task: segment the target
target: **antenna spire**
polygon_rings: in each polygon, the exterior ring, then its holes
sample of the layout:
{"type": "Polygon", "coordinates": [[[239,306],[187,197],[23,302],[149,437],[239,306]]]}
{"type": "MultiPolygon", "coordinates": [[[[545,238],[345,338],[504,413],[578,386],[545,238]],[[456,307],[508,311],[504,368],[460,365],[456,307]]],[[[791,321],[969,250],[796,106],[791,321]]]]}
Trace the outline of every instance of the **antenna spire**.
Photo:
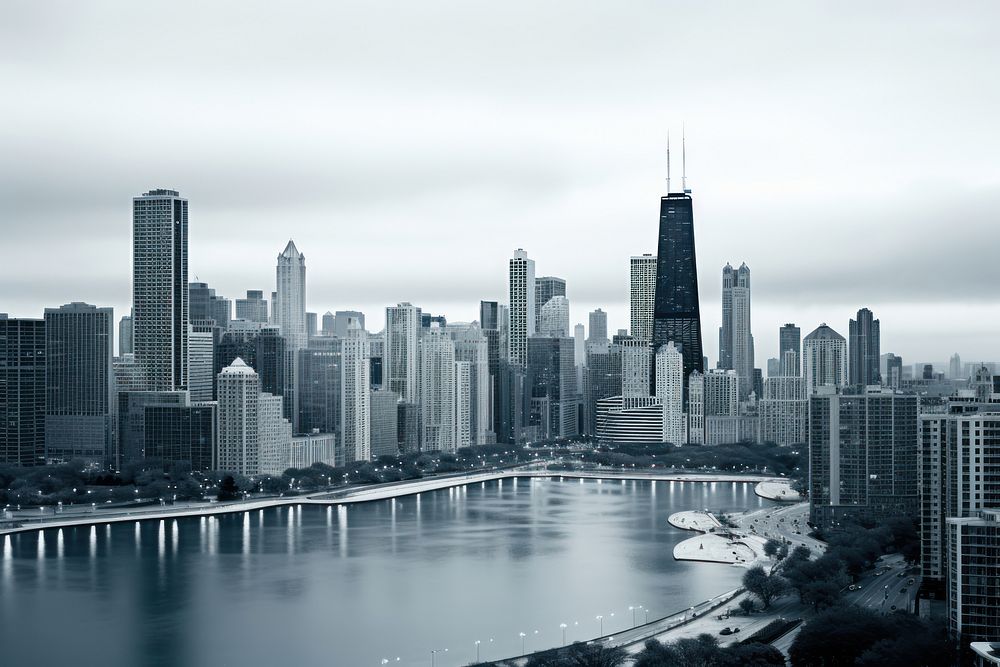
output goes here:
{"type": "Polygon", "coordinates": [[[682,123],[682,189],[684,193],[688,192],[686,180],[686,134],[685,125],[682,123]]]}
{"type": "Polygon", "coordinates": [[[666,179],[667,185],[667,194],[671,193],[670,192],[670,179],[671,181],[670,172],[670,144],[669,129],[667,135],[667,175],[666,179]]]}

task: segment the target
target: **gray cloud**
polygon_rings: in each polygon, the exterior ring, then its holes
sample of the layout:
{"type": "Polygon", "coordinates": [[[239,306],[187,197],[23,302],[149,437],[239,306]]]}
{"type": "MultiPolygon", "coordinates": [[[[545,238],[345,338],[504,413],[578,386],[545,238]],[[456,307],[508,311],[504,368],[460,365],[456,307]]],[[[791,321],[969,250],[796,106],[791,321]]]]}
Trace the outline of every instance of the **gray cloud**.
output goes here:
{"type": "Polygon", "coordinates": [[[754,276],[758,357],[769,357],[773,329],[785,320],[841,322],[861,304],[883,313],[884,347],[912,356],[944,358],[953,344],[969,355],[992,357],[999,310],[991,279],[996,255],[1000,138],[994,130],[1000,99],[995,73],[1000,51],[992,32],[1000,13],[994,3],[967,3],[944,14],[935,3],[830,4],[787,2],[724,5],[652,2],[520,3],[492,7],[462,2],[339,2],[324,3],[7,3],[0,27],[0,223],[8,250],[0,267],[0,310],[35,316],[47,305],[81,299],[126,309],[130,293],[130,197],[152,187],[176,187],[191,199],[191,272],[233,298],[249,288],[272,289],[274,257],[290,236],[307,255],[311,309],[364,307],[376,328],[384,304],[407,299],[460,320],[474,317],[478,298],[503,298],[507,256],[516,246],[528,249],[542,273],[567,277],[576,321],[597,304],[610,311],[613,327],[627,325],[627,257],[655,250],[657,202],[663,189],[665,133],[688,123],[690,181],[695,193],[700,276],[707,333],[718,318],[719,269],[727,261],[749,263],[754,276]],[[925,316],[931,304],[951,304],[948,332],[925,316]]]}

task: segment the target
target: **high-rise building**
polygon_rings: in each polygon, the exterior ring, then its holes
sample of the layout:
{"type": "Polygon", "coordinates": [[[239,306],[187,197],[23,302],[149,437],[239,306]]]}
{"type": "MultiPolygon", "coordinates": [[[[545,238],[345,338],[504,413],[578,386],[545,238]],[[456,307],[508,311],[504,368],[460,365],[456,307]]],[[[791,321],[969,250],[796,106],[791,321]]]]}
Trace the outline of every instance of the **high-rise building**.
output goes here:
{"type": "Polygon", "coordinates": [[[368,334],[369,344],[369,358],[370,380],[371,387],[373,391],[382,388],[384,379],[383,366],[383,361],[385,354],[385,342],[384,331],[377,334],[368,334]]]}
{"type": "Polygon", "coordinates": [[[738,416],[739,396],[739,378],[734,370],[712,369],[705,373],[692,374],[688,380],[689,442],[693,444],[720,444],[724,438],[721,434],[712,434],[710,419],[714,417],[734,418],[738,416]]]}
{"type": "Polygon", "coordinates": [[[333,331],[334,335],[342,338],[346,336],[349,329],[356,323],[361,329],[365,329],[365,314],[359,311],[336,311],[334,314],[334,322],[333,331]]]}
{"type": "Polygon", "coordinates": [[[866,308],[858,309],[857,318],[849,321],[849,384],[864,386],[881,384],[880,369],[880,343],[879,320],[874,318],[872,312],[866,308]]]}
{"type": "Polygon", "coordinates": [[[652,364],[652,349],[647,342],[628,336],[616,336],[616,341],[620,346],[622,358],[621,366],[622,382],[620,393],[623,400],[623,407],[627,409],[648,404],[650,395],[650,380],[653,371],[652,364]]]}
{"type": "Polygon", "coordinates": [[[134,353],[133,318],[131,314],[129,315],[123,315],[119,321],[118,329],[119,351],[119,356],[134,353]]]}
{"type": "Polygon", "coordinates": [[[215,367],[215,332],[219,328],[202,324],[203,320],[192,324],[189,331],[188,356],[188,384],[191,400],[195,402],[214,401],[215,367]]]}
{"type": "Polygon", "coordinates": [[[589,314],[588,331],[587,343],[602,344],[608,344],[607,313],[599,308],[589,314]]]}
{"type": "Polygon", "coordinates": [[[99,308],[89,304],[75,302],[58,308],[46,308],[44,313],[46,349],[45,356],[45,455],[47,460],[67,462],[77,458],[100,464],[112,462],[114,454],[114,378],[112,368],[114,337],[113,308],[99,308]]]}
{"type": "Polygon", "coordinates": [[[421,327],[421,309],[403,301],[394,307],[386,307],[385,344],[383,362],[383,387],[398,394],[403,402],[417,403],[419,394],[419,343],[421,327]]]}
{"type": "MultiPolygon", "coordinates": [[[[120,384],[117,396],[117,430],[118,450],[116,456],[117,464],[122,465],[134,462],[139,462],[146,458],[152,458],[154,453],[163,454],[164,450],[155,442],[162,435],[156,431],[151,431],[147,441],[146,434],[146,410],[152,407],[186,408],[190,406],[189,394],[186,390],[172,391],[145,391],[133,385],[125,390],[120,384]]],[[[161,420],[154,423],[169,429],[161,420]]]]}
{"type": "Polygon", "coordinates": [[[237,319],[242,319],[252,322],[264,324],[268,323],[269,318],[268,313],[268,303],[264,298],[262,290],[246,290],[246,299],[237,299],[235,303],[236,315],[237,319]]]}
{"type": "Polygon", "coordinates": [[[469,385],[469,423],[471,444],[480,445],[495,442],[495,433],[493,429],[492,398],[492,381],[490,373],[488,339],[478,325],[458,326],[451,325],[447,328],[454,342],[456,361],[468,363],[469,385]]]}
{"type": "Polygon", "coordinates": [[[569,337],[569,300],[564,296],[554,296],[541,307],[538,319],[538,334],[553,337],[569,337]]]}
{"type": "Polygon", "coordinates": [[[308,338],[314,337],[318,335],[318,318],[317,313],[306,311],[306,333],[308,338]]]}
{"type": "Polygon", "coordinates": [[[257,413],[258,417],[258,466],[257,473],[264,474],[279,475],[287,468],[288,452],[291,446],[292,436],[292,426],[283,416],[282,397],[263,392],[259,396],[257,413]]]}
{"type": "Polygon", "coordinates": [[[277,328],[269,325],[252,334],[228,333],[223,336],[216,350],[216,371],[220,372],[238,357],[258,373],[263,392],[282,396],[284,413],[291,418],[298,412],[291,399],[293,393],[291,385],[295,382],[295,377],[291,374],[285,338],[279,334],[277,328]]]}
{"type": "Polygon", "coordinates": [[[663,407],[663,441],[677,445],[686,444],[683,404],[683,358],[679,350],[671,343],[667,343],[656,352],[656,369],[655,374],[656,396],[663,407]]]}
{"type": "Polygon", "coordinates": [[[535,309],[536,304],[535,291],[535,264],[523,249],[518,249],[509,262],[509,306],[510,310],[509,349],[508,357],[511,363],[523,368],[527,362],[527,339],[535,333],[536,316],[535,309]]]}
{"type": "Polygon", "coordinates": [[[501,345],[500,334],[500,308],[496,301],[481,301],[480,308],[480,325],[487,344],[487,360],[490,385],[489,387],[491,422],[490,429],[495,439],[499,441],[501,437],[500,426],[501,411],[500,406],[501,401],[500,388],[500,367],[504,353],[501,345]]]}
{"type": "Polygon", "coordinates": [[[656,258],[651,254],[644,254],[640,256],[631,256],[630,261],[630,334],[635,338],[651,344],[652,340],[654,303],[656,280],[656,258]]]}
{"type": "Polygon", "coordinates": [[[629,408],[622,407],[622,396],[613,396],[597,400],[595,419],[595,434],[599,441],[614,444],[654,444],[663,443],[664,405],[651,399],[645,404],[629,408]]]}
{"type": "Polygon", "coordinates": [[[479,319],[482,330],[499,330],[499,304],[495,301],[489,301],[481,300],[480,305],[480,314],[479,319]]]}
{"type": "Polygon", "coordinates": [[[560,338],[539,336],[531,336],[528,341],[527,383],[530,391],[529,424],[533,429],[536,438],[547,440],[578,435],[576,375],[574,361],[573,339],[565,337],[560,338]]]}
{"type": "Polygon", "coordinates": [[[583,376],[586,360],[586,352],[585,329],[583,323],[579,323],[574,326],[573,334],[574,344],[574,361],[576,369],[578,393],[582,393],[584,385],[584,380],[583,376]]]}
{"type": "Polygon", "coordinates": [[[421,451],[438,451],[451,452],[455,451],[455,401],[456,397],[455,358],[455,350],[454,343],[438,325],[426,329],[420,341],[420,384],[419,401],[421,408],[421,451]]]}
{"type": "Polygon", "coordinates": [[[357,461],[367,461],[371,459],[371,443],[369,427],[370,415],[370,395],[369,346],[367,332],[360,328],[360,324],[355,321],[347,331],[342,341],[341,368],[341,439],[345,464],[357,461]]]}
{"type": "Polygon", "coordinates": [[[45,455],[46,388],[46,348],[45,321],[41,319],[10,319],[4,314],[0,314],[0,465],[31,466],[43,464],[45,455]]]}
{"type": "Polygon", "coordinates": [[[535,278],[534,299],[535,327],[534,332],[538,332],[541,327],[541,320],[542,308],[553,298],[559,296],[566,297],[566,281],[561,278],[548,276],[535,278]]]}
{"type": "Polygon", "coordinates": [[[336,320],[335,316],[332,312],[328,311],[322,316],[321,323],[321,335],[326,336],[331,336],[335,335],[335,324],[336,320]]]}
{"type": "Polygon", "coordinates": [[[204,322],[211,321],[223,331],[227,330],[232,317],[232,304],[229,299],[217,294],[215,290],[203,282],[194,282],[189,284],[189,322],[204,322]]]}
{"type": "Polygon", "coordinates": [[[669,193],[661,198],[652,343],[654,350],[671,341],[680,349],[684,360],[684,383],[692,371],[704,372],[701,324],[698,290],[692,198],[686,189],[681,193],[669,193]]]}
{"type": "Polygon", "coordinates": [[[245,475],[257,475],[260,468],[260,440],[258,411],[260,406],[261,386],[259,375],[241,359],[237,358],[219,374],[217,381],[218,399],[218,438],[216,462],[218,469],[245,475]]]}
{"type": "Polygon", "coordinates": [[[953,380],[959,379],[963,379],[963,368],[961,358],[958,353],[954,353],[951,357],[949,363],[949,378],[953,380]]]}
{"type": "Polygon", "coordinates": [[[824,323],[804,338],[803,346],[803,366],[807,394],[812,394],[821,386],[843,387],[848,383],[847,343],[845,338],[824,323]]]}
{"type": "Polygon", "coordinates": [[[810,459],[809,477],[810,521],[822,527],[851,516],[877,521],[896,515],[916,517],[919,509],[918,488],[918,424],[919,396],[894,393],[890,390],[872,391],[861,394],[838,394],[833,387],[826,386],[810,397],[807,435],[810,459]]]}
{"type": "Polygon", "coordinates": [[[883,379],[886,386],[897,390],[902,388],[903,374],[902,358],[892,353],[888,353],[886,361],[886,374],[883,379]]]}
{"type": "Polygon", "coordinates": [[[341,373],[340,368],[342,339],[331,337],[324,337],[310,341],[307,348],[299,351],[297,386],[298,398],[298,417],[295,423],[297,433],[310,433],[314,431],[336,434],[340,439],[341,373]]]}
{"type": "Polygon", "coordinates": [[[306,272],[305,257],[297,249],[293,241],[290,239],[284,250],[277,256],[276,277],[276,302],[272,304],[276,320],[282,336],[286,339],[288,351],[294,352],[306,346],[308,341],[306,325],[306,272]]]}
{"type": "Polygon", "coordinates": [[[397,406],[397,433],[400,453],[414,453],[420,451],[421,419],[421,407],[415,403],[408,403],[400,401],[397,406]]]}
{"type": "MultiPolygon", "coordinates": [[[[762,441],[783,445],[801,444],[806,442],[805,432],[808,407],[804,378],[799,375],[779,375],[768,378],[764,383],[763,396],[759,403],[762,441]]],[[[794,364],[795,354],[793,350],[786,350],[785,354],[788,368],[794,364]]]]}
{"type": "Polygon", "coordinates": [[[176,190],[155,189],[133,199],[133,306],[134,354],[146,386],[150,390],[186,389],[187,339],[189,330],[188,277],[188,203],[176,190]]]}
{"type": "Polygon", "coordinates": [[[781,374],[781,366],[779,358],[767,358],[767,377],[775,377],[781,374]]]}
{"type": "MultiPolygon", "coordinates": [[[[612,344],[606,339],[601,343],[596,343],[589,340],[586,347],[586,366],[584,394],[584,421],[583,432],[588,435],[595,435],[598,403],[602,399],[621,396],[623,382],[622,375],[622,357],[621,346],[616,343],[612,344]]],[[[620,397],[616,404],[621,405],[620,397]]]]}
{"type": "Polygon", "coordinates": [[[454,414],[454,448],[468,447],[474,444],[472,433],[472,405],[471,396],[472,392],[471,383],[470,363],[466,361],[456,361],[454,375],[455,379],[454,414]]]}
{"type": "Polygon", "coordinates": [[[398,414],[399,396],[394,392],[387,390],[379,390],[371,392],[370,405],[370,432],[371,454],[373,458],[388,455],[395,455],[399,453],[398,414]]]}
{"type": "Polygon", "coordinates": [[[779,330],[779,353],[778,358],[781,365],[779,372],[784,376],[794,376],[801,375],[801,332],[799,327],[792,323],[785,323],[779,330]],[[794,357],[786,357],[785,353],[790,350],[794,353],[794,357]]]}
{"type": "Polygon", "coordinates": [[[217,404],[213,402],[188,404],[185,400],[184,404],[147,404],[142,412],[144,450],[146,458],[162,460],[165,464],[187,462],[193,471],[210,471],[216,468],[213,458],[216,446],[217,418],[217,404]]]}
{"type": "MultiPolygon", "coordinates": [[[[963,646],[973,642],[995,642],[1000,629],[1000,541],[1000,509],[979,510],[976,516],[964,517],[948,517],[947,524],[949,553],[948,558],[949,577],[947,590],[949,629],[951,635],[959,639],[963,646]]],[[[991,664],[980,662],[976,664],[991,664]]]]}
{"type": "Polygon", "coordinates": [[[751,300],[750,271],[744,262],[737,270],[727,263],[722,272],[722,325],[719,332],[719,367],[723,369],[734,369],[740,379],[740,399],[744,401],[753,390],[752,384],[754,363],[754,349],[751,328],[751,300]]]}

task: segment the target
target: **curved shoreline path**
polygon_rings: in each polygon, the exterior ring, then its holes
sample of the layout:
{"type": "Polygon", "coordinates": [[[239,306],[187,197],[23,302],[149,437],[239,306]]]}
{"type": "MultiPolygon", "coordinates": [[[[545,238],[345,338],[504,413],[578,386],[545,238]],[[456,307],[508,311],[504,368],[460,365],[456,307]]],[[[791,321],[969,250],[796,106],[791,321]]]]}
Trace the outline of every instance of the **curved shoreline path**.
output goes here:
{"type": "Polygon", "coordinates": [[[709,474],[645,471],[623,471],[612,469],[565,471],[546,470],[533,464],[527,467],[460,474],[329,491],[322,491],[299,496],[277,497],[219,503],[214,502],[137,508],[129,511],[113,511],[97,509],[70,514],[71,510],[58,514],[32,517],[28,516],[15,516],[12,520],[22,525],[0,528],[0,535],[54,528],[173,518],[204,516],[246,512],[274,507],[294,505],[344,505],[382,500],[472,484],[512,478],[597,479],[621,481],[635,480],[675,482],[755,483],[781,480],[769,476],[728,474],[709,474]]]}
{"type": "Polygon", "coordinates": [[[754,489],[756,495],[766,499],[782,502],[799,502],[803,500],[802,496],[799,492],[792,489],[790,483],[786,480],[767,480],[757,483],[754,489]]]}
{"type": "Polygon", "coordinates": [[[669,523],[679,529],[696,531],[703,534],[684,540],[674,546],[673,555],[676,560],[686,560],[719,563],[749,567],[766,558],[763,549],[766,540],[762,537],[741,532],[724,527],[712,513],[705,511],[683,511],[671,515],[668,519],[669,523]]]}

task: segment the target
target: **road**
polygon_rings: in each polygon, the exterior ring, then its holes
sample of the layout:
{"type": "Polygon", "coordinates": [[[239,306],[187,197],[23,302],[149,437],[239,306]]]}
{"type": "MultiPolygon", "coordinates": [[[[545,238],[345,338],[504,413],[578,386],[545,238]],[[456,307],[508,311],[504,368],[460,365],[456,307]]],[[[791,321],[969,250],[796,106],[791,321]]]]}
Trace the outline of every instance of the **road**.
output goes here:
{"type": "Polygon", "coordinates": [[[774,506],[742,514],[729,515],[741,529],[763,537],[783,540],[789,543],[791,547],[802,546],[808,547],[814,556],[822,553],[825,549],[825,543],[808,536],[810,529],[807,525],[809,505],[807,501],[786,505],[774,506]]]}
{"type": "Polygon", "coordinates": [[[866,607],[883,614],[888,614],[897,611],[912,612],[915,608],[915,597],[921,582],[918,567],[907,565],[899,555],[884,556],[879,567],[860,578],[855,585],[859,585],[860,589],[845,592],[844,599],[856,605],[866,607]]]}

